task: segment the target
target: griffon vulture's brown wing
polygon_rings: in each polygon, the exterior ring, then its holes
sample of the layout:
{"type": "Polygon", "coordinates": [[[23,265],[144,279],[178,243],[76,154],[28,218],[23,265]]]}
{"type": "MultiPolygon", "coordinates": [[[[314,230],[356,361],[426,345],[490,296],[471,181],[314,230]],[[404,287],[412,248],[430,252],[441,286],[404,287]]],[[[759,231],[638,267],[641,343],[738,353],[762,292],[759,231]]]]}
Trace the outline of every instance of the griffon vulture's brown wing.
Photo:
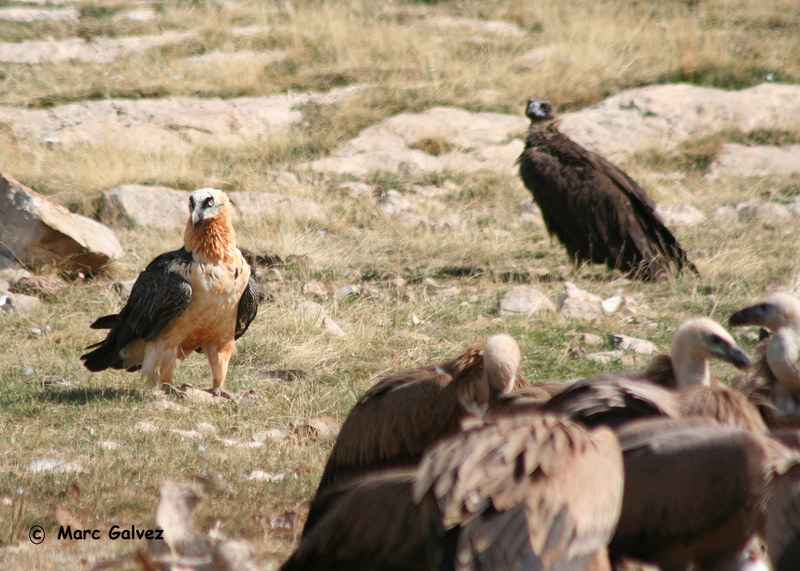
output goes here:
{"type": "Polygon", "coordinates": [[[738,391],[721,385],[713,386],[698,385],[682,390],[676,397],[680,407],[680,413],[683,418],[700,417],[707,417],[715,419],[720,425],[765,432],[766,426],[761,415],[745,395],[738,391]]]}
{"type": "Polygon", "coordinates": [[[368,476],[316,498],[327,503],[323,516],[303,538],[296,551],[282,567],[282,571],[306,570],[314,571],[424,571],[428,569],[423,533],[420,507],[412,501],[414,473],[401,471],[368,476]]]}
{"type": "Polygon", "coordinates": [[[785,459],[789,450],[761,434],[737,428],[701,425],[713,422],[709,419],[693,419],[685,421],[652,420],[633,423],[621,428],[618,433],[625,461],[625,490],[621,517],[609,550],[614,560],[630,557],[660,565],[664,569],[684,569],[693,560],[705,566],[725,559],[742,550],[750,536],[759,528],[774,467],[785,459]]]}
{"type": "Polygon", "coordinates": [[[641,382],[614,375],[603,375],[582,380],[570,386],[543,405],[542,409],[561,413],[590,427],[605,425],[615,428],[629,421],[654,416],[676,418],[680,416],[678,407],[671,392],[659,386],[646,382],[641,382]]]}
{"type": "Polygon", "coordinates": [[[499,418],[490,423],[480,423],[439,443],[427,452],[418,470],[415,497],[422,505],[430,561],[434,569],[470,570],[474,569],[583,570],[603,551],[616,523],[621,498],[622,470],[616,437],[606,428],[590,432],[578,424],[551,414],[531,413],[499,418]]]}

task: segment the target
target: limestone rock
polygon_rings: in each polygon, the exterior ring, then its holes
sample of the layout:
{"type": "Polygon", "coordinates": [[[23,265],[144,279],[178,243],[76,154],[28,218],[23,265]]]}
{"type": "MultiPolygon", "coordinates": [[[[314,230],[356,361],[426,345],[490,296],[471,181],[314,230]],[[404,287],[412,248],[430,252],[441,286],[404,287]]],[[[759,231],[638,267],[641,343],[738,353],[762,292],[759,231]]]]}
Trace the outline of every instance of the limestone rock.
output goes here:
{"type": "Polygon", "coordinates": [[[288,437],[286,433],[277,428],[272,427],[264,431],[257,433],[252,436],[252,441],[257,442],[263,442],[267,441],[280,442],[284,440],[288,437]]]}
{"type": "Polygon", "coordinates": [[[122,256],[124,252],[117,238],[109,228],[91,219],[71,213],[65,208],[52,202],[8,176],[0,175],[0,253],[23,263],[51,263],[74,270],[97,271],[110,262],[122,256]]]}
{"type": "Polygon", "coordinates": [[[747,177],[786,176],[800,173],[800,145],[772,146],[745,146],[731,143],[723,144],[722,151],[709,167],[708,178],[747,177]]]}
{"type": "Polygon", "coordinates": [[[625,297],[620,295],[616,295],[606,299],[601,302],[602,309],[604,313],[609,314],[613,313],[617,311],[625,305],[625,297]]]}
{"type": "Polygon", "coordinates": [[[602,338],[598,335],[590,333],[584,333],[577,336],[578,341],[585,345],[590,346],[601,346],[604,342],[602,338]]]}
{"type": "Polygon", "coordinates": [[[746,133],[786,129],[786,117],[800,117],[800,86],[766,83],[738,91],[729,91],[684,84],[669,84],[655,85],[623,91],[591,107],[561,116],[560,128],[566,134],[580,144],[613,160],[652,148],[671,150],[690,139],[731,131],[746,133]]]}
{"type": "Polygon", "coordinates": [[[713,210],[711,214],[711,219],[718,222],[735,222],[738,218],[738,211],[736,206],[722,206],[713,210]]]}
{"type": "MultiPolygon", "coordinates": [[[[242,97],[225,100],[174,96],[156,99],[112,99],[72,103],[45,109],[31,109],[12,107],[0,107],[0,123],[8,126],[11,136],[21,141],[42,142],[48,140],[58,140],[63,147],[79,144],[94,146],[113,144],[123,148],[188,155],[197,147],[232,148],[261,143],[271,137],[285,134],[290,127],[302,120],[301,107],[315,100],[337,101],[350,96],[354,91],[349,88],[336,88],[325,94],[305,93],[292,93],[261,97],[242,97]]],[[[0,44],[0,62],[3,58],[4,44],[0,44]]],[[[89,45],[102,45],[104,40],[99,39],[89,45]]]]}
{"type": "Polygon", "coordinates": [[[80,10],[75,8],[57,9],[17,8],[5,8],[0,10],[0,21],[24,22],[29,23],[34,22],[57,21],[77,21],[80,17],[80,10]]]}
{"type": "Polygon", "coordinates": [[[657,347],[651,342],[647,340],[635,338],[620,334],[609,334],[609,341],[612,346],[622,350],[635,352],[640,355],[652,355],[657,353],[658,351],[657,347]]]}
{"type": "Polygon", "coordinates": [[[544,312],[555,312],[556,308],[545,295],[533,286],[525,285],[521,285],[513,288],[506,293],[502,298],[499,305],[499,314],[503,316],[528,316],[544,312]]]}
{"type": "Polygon", "coordinates": [[[328,440],[336,438],[340,428],[338,422],[333,418],[326,416],[312,418],[307,422],[300,420],[293,421],[290,425],[294,433],[299,437],[304,439],[321,440],[328,440]]]}
{"type": "Polygon", "coordinates": [[[524,117],[491,113],[473,113],[460,109],[445,107],[435,107],[420,114],[405,113],[397,115],[365,129],[355,138],[339,146],[330,157],[314,161],[309,166],[314,171],[363,176],[375,171],[386,171],[411,173],[440,172],[445,169],[466,171],[489,170],[508,172],[515,171],[514,162],[524,146],[521,138],[527,129],[528,122],[524,117]]]}
{"type": "Polygon", "coordinates": [[[29,295],[12,293],[7,292],[5,293],[0,293],[0,309],[6,313],[14,315],[27,316],[43,307],[41,301],[37,298],[29,295]]]}
{"type": "Polygon", "coordinates": [[[785,206],[779,203],[767,202],[768,203],[743,205],[738,209],[738,217],[741,222],[753,223],[754,222],[765,224],[780,224],[790,221],[793,217],[792,212],[785,206]]]}
{"type": "Polygon", "coordinates": [[[703,223],[707,218],[702,212],[690,205],[686,204],[679,204],[675,205],[657,205],[656,212],[668,227],[675,226],[694,226],[703,223]]]}
{"type": "Polygon", "coordinates": [[[615,361],[619,361],[623,355],[622,351],[616,350],[618,351],[608,351],[589,353],[582,355],[584,359],[603,364],[607,364],[615,361]]]}
{"type": "Polygon", "coordinates": [[[302,301],[297,306],[294,314],[307,319],[317,319],[324,311],[321,305],[312,301],[302,301]]]}
{"type": "Polygon", "coordinates": [[[337,290],[333,295],[333,300],[338,300],[356,297],[361,294],[361,287],[358,285],[347,285],[337,290]]]}
{"type": "Polygon", "coordinates": [[[165,187],[130,184],[115,188],[104,193],[100,208],[100,215],[103,220],[109,223],[121,223],[133,227],[138,226],[153,227],[165,229],[184,228],[189,212],[188,202],[190,193],[165,187]]]}
{"type": "Polygon", "coordinates": [[[38,40],[19,42],[0,43],[0,62],[30,64],[53,63],[64,61],[77,61],[89,63],[112,63],[118,58],[125,57],[162,46],[186,42],[195,36],[195,32],[167,32],[159,35],[147,36],[132,36],[113,38],[101,37],[88,41],[82,38],[73,38],[57,41],[38,40]]]}
{"type": "Polygon", "coordinates": [[[326,332],[339,337],[345,337],[346,335],[345,331],[335,322],[329,317],[325,316],[322,320],[321,326],[326,332]]]}
{"type": "Polygon", "coordinates": [[[579,289],[571,282],[564,282],[565,292],[560,295],[558,299],[558,304],[559,310],[567,319],[578,319],[590,321],[597,319],[603,314],[602,302],[601,298],[584,290],[579,289]]]}
{"type": "Polygon", "coordinates": [[[111,20],[116,21],[148,22],[156,19],[156,14],[154,10],[150,9],[139,9],[137,10],[133,10],[116,13],[111,20]]]}

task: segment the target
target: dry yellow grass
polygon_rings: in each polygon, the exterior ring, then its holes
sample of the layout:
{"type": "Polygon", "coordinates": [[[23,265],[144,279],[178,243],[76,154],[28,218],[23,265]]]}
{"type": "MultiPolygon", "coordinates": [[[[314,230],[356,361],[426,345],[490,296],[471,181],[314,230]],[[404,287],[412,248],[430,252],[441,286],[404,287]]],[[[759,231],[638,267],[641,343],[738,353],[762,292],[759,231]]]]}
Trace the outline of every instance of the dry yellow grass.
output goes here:
{"type": "MultiPolygon", "coordinates": [[[[85,346],[101,338],[87,324],[121,305],[110,284],[133,277],[157,254],[180,245],[180,234],[115,228],[127,252],[110,274],[72,284],[29,318],[0,316],[0,464],[0,561],[14,569],[84,569],[143,547],[139,542],[52,542],[59,523],[69,516],[85,526],[152,525],[158,482],[165,477],[203,477],[208,483],[208,500],[197,510],[196,525],[252,541],[261,563],[280,562],[290,553],[331,443],[289,440],[253,448],[227,445],[226,438],[244,442],[271,426],[290,433],[290,422],[327,414],[341,421],[358,396],[380,376],[418,364],[451,358],[469,344],[501,330],[518,337],[525,356],[523,372],[526,379],[566,378],[620,368],[567,357],[578,332],[619,332],[650,339],[667,350],[673,328],[689,316],[703,313],[721,321],[772,285],[796,282],[800,232],[795,224],[755,227],[717,222],[675,230],[703,275],[671,282],[614,286],[610,272],[598,267],[571,268],[562,248],[534,225],[519,224],[516,206],[530,196],[516,177],[454,173],[438,176],[377,175],[370,180],[379,189],[409,190],[412,184],[455,182],[455,190],[442,201],[465,220],[462,228],[446,232],[410,231],[376,209],[370,200],[349,197],[337,189],[338,181],[297,173],[301,183],[292,193],[316,200],[333,214],[322,224],[294,221],[237,227],[240,244],[254,251],[303,256],[303,263],[285,267],[232,362],[228,385],[236,394],[254,390],[262,404],[253,407],[189,405],[184,412],[154,410],[136,375],[117,372],[90,375],[77,359],[85,346]],[[497,320],[497,299],[512,286],[502,275],[539,267],[600,295],[641,294],[635,323],[613,315],[594,323],[568,321],[559,316],[497,320]],[[347,335],[341,338],[294,314],[304,282],[321,280],[329,294],[347,284],[367,282],[382,292],[380,298],[321,302],[347,335]],[[26,467],[39,458],[81,462],[84,472],[31,474],[26,467]],[[266,369],[301,369],[310,377],[291,381],[258,379],[266,369]],[[269,516],[298,512],[294,534],[271,528],[269,516]],[[425,277],[460,288],[459,295],[443,299],[424,286],[425,277]],[[191,430],[199,421],[213,424],[217,432],[186,440],[169,429],[191,430]],[[253,469],[292,474],[278,483],[247,480],[253,469]],[[49,537],[42,546],[29,545],[25,531],[34,524],[45,526],[49,537]],[[383,283],[394,275],[408,279],[411,298],[383,283]],[[484,274],[455,278],[446,268],[482,267],[484,274]],[[431,342],[396,335],[397,330],[423,333],[431,342]],[[18,517],[12,515],[19,489],[25,500],[18,517]],[[141,420],[154,424],[153,433],[133,430],[141,420]]],[[[793,0],[593,2],[586,1],[404,2],[162,2],[152,23],[121,23],[112,16],[134,6],[134,2],[97,0],[80,6],[91,19],[80,24],[0,24],[0,37],[11,40],[156,33],[160,30],[200,30],[194,41],[106,65],[69,63],[35,66],[0,64],[0,105],[39,106],[88,98],[173,94],[211,96],[260,95],[362,82],[377,86],[341,104],[305,108],[306,123],[282,137],[239,149],[201,149],[188,156],[115,146],[48,148],[9,138],[0,124],[0,170],[86,215],[93,214],[102,191],[132,181],[188,189],[204,187],[275,192],[272,173],[322,155],[369,124],[403,110],[421,110],[437,104],[516,113],[527,96],[541,93],[572,109],[627,87],[676,79],[729,88],[760,83],[767,72],[784,82],[800,81],[800,9],[793,0]],[[248,62],[222,69],[189,67],[183,57],[214,51],[285,51],[284,61],[260,67],[248,62]],[[425,23],[433,17],[499,18],[533,32],[520,39],[425,23]],[[526,70],[517,60],[531,49],[556,46],[526,70]],[[247,38],[231,31],[246,24],[271,27],[247,38]]],[[[689,202],[707,213],[720,204],[791,197],[800,189],[797,178],[719,182],[702,179],[698,169],[719,149],[722,140],[696,141],[668,156],[653,150],[623,164],[660,202],[689,202]]],[[[206,360],[194,354],[180,366],[177,381],[209,386],[206,360]]],[[[765,141],[797,142],[796,125],[782,133],[764,133],[765,141]]],[[[537,284],[554,301],[563,286],[555,281],[537,284]]],[[[734,372],[719,366],[723,378],[734,372]]]]}

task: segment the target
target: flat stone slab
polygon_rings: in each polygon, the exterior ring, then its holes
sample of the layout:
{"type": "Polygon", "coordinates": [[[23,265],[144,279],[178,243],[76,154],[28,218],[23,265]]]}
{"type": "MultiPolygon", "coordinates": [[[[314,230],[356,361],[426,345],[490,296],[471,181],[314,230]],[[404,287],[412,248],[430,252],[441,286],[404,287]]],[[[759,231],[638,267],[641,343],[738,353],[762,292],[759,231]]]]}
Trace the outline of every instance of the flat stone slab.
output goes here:
{"type": "Polygon", "coordinates": [[[32,41],[0,43],[0,62],[32,64],[53,63],[61,61],[77,61],[87,63],[112,63],[117,59],[166,45],[183,43],[194,37],[196,32],[166,32],[160,35],[111,38],[100,37],[88,41],[82,38],[73,38],[57,41],[32,41]]]}
{"type": "MultiPolygon", "coordinates": [[[[580,144],[613,160],[618,160],[634,153],[654,148],[671,150],[689,139],[729,131],[750,132],[784,129],[789,119],[800,116],[800,86],[767,83],[739,91],[727,91],[682,84],[658,85],[624,91],[597,104],[577,112],[563,114],[560,120],[560,129],[580,144]]],[[[523,149],[529,123],[523,114],[474,113],[449,107],[436,107],[421,113],[404,113],[364,129],[359,135],[336,148],[331,156],[313,162],[308,165],[314,171],[361,177],[376,171],[423,173],[428,172],[489,170],[517,174],[515,162],[523,149]]],[[[788,164],[788,156],[779,164],[788,164]]]]}
{"type": "Polygon", "coordinates": [[[729,91],[683,84],[657,85],[623,91],[595,105],[574,113],[564,114],[561,119],[561,130],[580,144],[607,157],[626,156],[652,148],[671,150],[689,139],[729,131],[750,133],[761,130],[783,130],[792,119],[800,116],[800,86],[766,83],[739,91],[729,91]]]}
{"type": "Polygon", "coordinates": [[[179,97],[145,100],[114,99],[67,104],[47,109],[24,109],[0,106],[0,125],[6,124],[17,139],[68,146],[78,144],[102,145],[114,144],[124,148],[145,149],[149,152],[169,152],[188,155],[197,146],[233,148],[250,143],[265,141],[275,135],[284,133],[293,125],[303,120],[298,108],[309,103],[330,104],[352,96],[365,87],[357,85],[332,90],[326,93],[287,94],[264,97],[245,97],[226,100],[179,97]]]}
{"type": "Polygon", "coordinates": [[[364,129],[357,137],[343,144],[334,151],[333,156],[312,162],[309,166],[313,171],[363,176],[376,171],[422,172],[497,170],[507,172],[516,170],[514,163],[525,146],[521,138],[528,129],[528,121],[525,117],[493,113],[474,113],[460,109],[447,107],[436,107],[419,114],[403,113],[364,129]]]}
{"type": "Polygon", "coordinates": [[[0,10],[0,20],[19,22],[63,21],[77,21],[80,17],[80,10],[74,8],[60,9],[19,8],[18,8],[5,8],[0,10]]]}
{"type": "Polygon", "coordinates": [[[723,144],[722,152],[718,155],[709,168],[708,177],[713,179],[731,177],[759,177],[792,175],[800,173],[800,145],[770,146],[747,146],[731,143],[723,144]]]}
{"type": "Polygon", "coordinates": [[[544,312],[555,312],[556,309],[552,302],[541,292],[533,286],[525,285],[521,285],[513,288],[503,295],[500,302],[498,311],[501,316],[529,316],[544,312]]]}
{"type": "Polygon", "coordinates": [[[0,254],[18,260],[22,263],[52,263],[66,268],[93,272],[123,255],[123,249],[112,231],[101,223],[70,212],[65,208],[52,202],[8,176],[0,175],[0,254]]]}

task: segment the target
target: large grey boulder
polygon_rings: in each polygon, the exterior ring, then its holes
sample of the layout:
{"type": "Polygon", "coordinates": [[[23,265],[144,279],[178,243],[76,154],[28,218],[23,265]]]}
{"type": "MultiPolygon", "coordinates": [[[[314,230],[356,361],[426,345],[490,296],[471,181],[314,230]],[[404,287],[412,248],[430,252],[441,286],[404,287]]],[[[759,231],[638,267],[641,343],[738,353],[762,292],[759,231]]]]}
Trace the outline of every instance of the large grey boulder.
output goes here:
{"type": "Polygon", "coordinates": [[[100,217],[108,223],[124,224],[132,227],[141,226],[168,229],[182,228],[186,223],[188,215],[188,208],[189,192],[163,187],[157,187],[134,184],[130,184],[115,188],[104,193],[100,208],[100,217]]]}
{"type": "Polygon", "coordinates": [[[0,174],[0,255],[16,259],[23,263],[52,263],[68,269],[94,272],[124,254],[123,249],[113,232],[101,223],[70,212],[64,207],[51,202],[41,195],[26,187],[11,177],[0,174]]]}

